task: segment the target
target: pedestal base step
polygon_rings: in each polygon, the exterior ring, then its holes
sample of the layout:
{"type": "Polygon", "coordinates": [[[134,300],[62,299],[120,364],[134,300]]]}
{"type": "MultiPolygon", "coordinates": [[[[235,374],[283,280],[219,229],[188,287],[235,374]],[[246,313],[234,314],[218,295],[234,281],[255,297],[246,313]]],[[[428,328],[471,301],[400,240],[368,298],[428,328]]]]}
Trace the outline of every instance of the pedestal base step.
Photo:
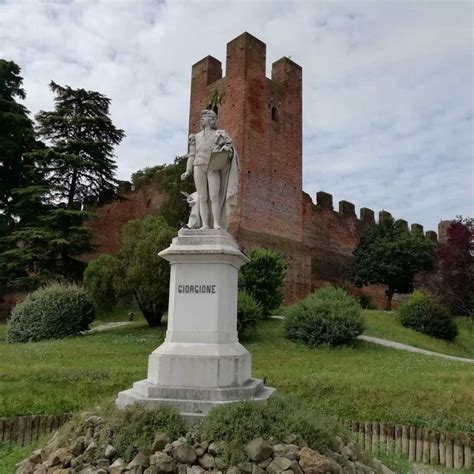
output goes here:
{"type": "Polygon", "coordinates": [[[191,421],[203,418],[216,406],[232,403],[242,400],[264,401],[272,395],[275,389],[270,387],[265,387],[262,380],[254,379],[249,379],[242,387],[217,388],[173,387],[166,387],[150,384],[146,379],[133,384],[133,388],[120,392],[115,403],[120,408],[137,403],[147,407],[154,407],[164,404],[176,407],[182,416],[191,421]]]}

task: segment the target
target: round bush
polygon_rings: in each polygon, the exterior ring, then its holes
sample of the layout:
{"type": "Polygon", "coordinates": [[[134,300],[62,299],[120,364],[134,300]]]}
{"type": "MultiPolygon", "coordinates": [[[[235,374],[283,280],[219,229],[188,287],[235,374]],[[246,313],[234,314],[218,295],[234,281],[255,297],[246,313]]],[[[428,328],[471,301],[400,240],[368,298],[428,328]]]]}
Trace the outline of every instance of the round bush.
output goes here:
{"type": "Polygon", "coordinates": [[[87,329],[94,318],[94,308],[87,298],[83,289],[76,285],[53,284],[47,287],[41,288],[31,293],[20,303],[15,306],[8,322],[7,341],[11,343],[21,343],[46,339],[57,339],[75,335],[87,329]]]}
{"type": "Polygon", "coordinates": [[[437,338],[444,339],[450,341],[454,340],[458,334],[458,329],[447,308],[433,295],[429,293],[420,291],[415,291],[411,296],[409,300],[401,305],[398,312],[402,326],[404,326],[437,338]]]}
{"type": "Polygon", "coordinates": [[[285,327],[287,336],[290,340],[299,341],[309,346],[327,345],[336,346],[352,342],[355,338],[363,332],[365,328],[360,306],[345,290],[328,286],[322,288],[316,292],[311,294],[301,301],[288,307],[285,311],[286,316],[285,327]]]}
{"type": "Polygon", "coordinates": [[[253,328],[258,320],[263,318],[262,307],[253,297],[242,291],[239,290],[238,297],[237,326],[239,337],[246,335],[251,328],[253,328]]]}

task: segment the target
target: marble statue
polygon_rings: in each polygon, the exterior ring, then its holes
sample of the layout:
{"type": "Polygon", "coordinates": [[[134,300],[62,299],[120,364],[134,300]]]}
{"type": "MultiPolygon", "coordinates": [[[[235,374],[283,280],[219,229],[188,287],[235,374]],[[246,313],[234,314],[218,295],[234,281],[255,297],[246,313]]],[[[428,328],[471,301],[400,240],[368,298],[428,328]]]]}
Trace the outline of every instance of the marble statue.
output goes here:
{"type": "Polygon", "coordinates": [[[188,228],[213,229],[226,229],[231,214],[237,203],[239,166],[237,153],[230,137],[225,130],[217,130],[217,116],[214,111],[205,109],[201,113],[201,131],[195,134],[191,134],[189,138],[189,147],[186,171],[181,176],[182,181],[193,175],[197,192],[189,196],[188,203],[191,207],[191,215],[187,225],[188,228]]]}

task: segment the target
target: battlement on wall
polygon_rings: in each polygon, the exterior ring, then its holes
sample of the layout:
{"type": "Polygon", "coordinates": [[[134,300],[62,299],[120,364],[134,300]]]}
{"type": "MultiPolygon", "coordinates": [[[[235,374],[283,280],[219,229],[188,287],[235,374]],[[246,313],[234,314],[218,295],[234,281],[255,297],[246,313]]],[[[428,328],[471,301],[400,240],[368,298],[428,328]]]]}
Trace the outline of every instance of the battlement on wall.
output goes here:
{"type": "Polygon", "coordinates": [[[232,224],[245,230],[280,236],[301,242],[303,233],[302,210],[302,67],[285,56],[271,65],[271,78],[266,77],[266,44],[246,31],[227,43],[225,72],[220,61],[212,56],[207,56],[194,64],[192,70],[189,123],[189,133],[197,133],[200,129],[200,118],[202,109],[212,109],[218,114],[218,128],[225,129],[232,138],[239,154],[240,166],[240,190],[237,209],[232,224]]]}
{"type": "MultiPolygon", "coordinates": [[[[339,201],[338,206],[338,211],[334,210],[332,194],[322,191],[316,192],[316,204],[312,203],[318,209],[329,211],[339,216],[342,220],[347,219],[352,219],[363,225],[370,225],[375,223],[375,214],[373,210],[364,207],[360,209],[359,217],[357,217],[354,204],[344,200],[339,201]]],[[[417,223],[412,223],[409,230],[413,233],[423,233],[424,229],[422,225],[417,223]]],[[[392,218],[392,214],[382,209],[378,214],[378,222],[382,222],[385,218],[392,218]]],[[[436,232],[430,230],[425,232],[425,236],[431,240],[436,242],[439,240],[436,232]]],[[[397,219],[397,222],[408,230],[408,222],[403,219],[397,219]]]]}
{"type": "MultiPolygon", "coordinates": [[[[247,80],[256,78],[263,79],[267,78],[266,73],[266,44],[246,31],[227,44],[225,78],[232,79],[238,78],[247,80]]],[[[197,81],[208,86],[217,82],[224,77],[221,61],[210,55],[208,55],[192,65],[192,82],[197,81]]],[[[271,72],[271,80],[277,83],[284,84],[290,81],[294,78],[301,79],[302,71],[302,67],[289,58],[285,56],[272,63],[271,72]]]]}

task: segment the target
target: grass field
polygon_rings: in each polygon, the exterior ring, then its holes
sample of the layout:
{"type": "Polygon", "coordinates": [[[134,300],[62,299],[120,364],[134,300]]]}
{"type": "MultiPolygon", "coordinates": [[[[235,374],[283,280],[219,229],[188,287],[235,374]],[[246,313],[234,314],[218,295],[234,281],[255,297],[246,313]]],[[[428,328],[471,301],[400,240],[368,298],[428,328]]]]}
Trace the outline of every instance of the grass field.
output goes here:
{"type": "Polygon", "coordinates": [[[364,315],[366,319],[367,329],[364,334],[400,342],[424,349],[442,353],[461,357],[474,358],[474,320],[460,317],[456,318],[459,334],[455,341],[451,343],[446,341],[440,340],[401,326],[398,317],[396,313],[370,310],[364,310],[364,315]]]}
{"type": "MultiPolygon", "coordinates": [[[[258,377],[267,377],[267,383],[282,392],[293,393],[313,404],[323,411],[347,419],[389,421],[463,431],[474,431],[474,366],[391,349],[360,342],[352,347],[311,349],[288,341],[284,338],[282,322],[271,320],[260,323],[252,335],[243,342],[253,355],[253,374],[258,377]]],[[[130,386],[132,382],[146,377],[147,359],[149,353],[163,341],[165,328],[151,329],[137,316],[137,321],[126,327],[64,340],[12,345],[4,343],[5,326],[0,326],[0,416],[71,412],[86,408],[130,386]]],[[[427,342],[406,339],[403,327],[398,329],[385,321],[386,313],[368,315],[369,325],[371,334],[384,337],[402,336],[401,342],[417,345],[427,342]]],[[[115,317],[108,315],[107,320],[117,319],[126,320],[126,309],[121,309],[115,317]]]]}

